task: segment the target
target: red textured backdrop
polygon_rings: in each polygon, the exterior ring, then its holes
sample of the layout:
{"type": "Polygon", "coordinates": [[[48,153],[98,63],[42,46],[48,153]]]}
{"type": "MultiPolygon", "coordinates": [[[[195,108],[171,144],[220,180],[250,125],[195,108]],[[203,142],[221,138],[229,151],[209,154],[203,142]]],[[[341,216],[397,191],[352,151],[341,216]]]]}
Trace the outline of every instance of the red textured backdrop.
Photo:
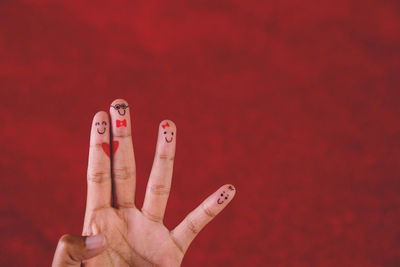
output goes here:
{"type": "Polygon", "coordinates": [[[0,166],[1,174],[0,197],[0,266],[49,266],[58,238],[65,233],[80,234],[82,226],[86,194],[85,177],[91,119],[96,111],[108,108],[112,100],[119,97],[127,99],[133,108],[134,143],[138,169],[137,203],[141,206],[155,147],[157,124],[167,117],[176,122],[179,131],[172,192],[167,208],[166,226],[173,227],[206,196],[224,183],[233,183],[237,188],[237,195],[231,205],[200,233],[184,258],[184,266],[400,266],[400,92],[400,3],[396,0],[348,0],[324,1],[315,0],[213,1],[0,1],[0,166]]]}

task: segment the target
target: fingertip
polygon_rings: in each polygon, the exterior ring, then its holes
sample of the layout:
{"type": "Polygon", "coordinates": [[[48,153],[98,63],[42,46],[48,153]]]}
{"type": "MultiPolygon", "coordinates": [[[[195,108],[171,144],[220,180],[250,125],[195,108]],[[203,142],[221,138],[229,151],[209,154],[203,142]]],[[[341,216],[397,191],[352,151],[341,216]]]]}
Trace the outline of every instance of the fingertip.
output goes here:
{"type": "Polygon", "coordinates": [[[234,185],[230,184],[224,184],[224,185],[220,187],[220,189],[227,190],[229,192],[235,193],[236,191],[236,187],[235,189],[234,185]]]}
{"type": "Polygon", "coordinates": [[[118,104],[126,104],[124,105],[129,106],[129,104],[125,99],[119,98],[114,100],[113,100],[110,106],[110,111],[113,107],[114,106],[118,104]]]}
{"type": "Polygon", "coordinates": [[[171,136],[175,137],[176,135],[177,129],[175,123],[173,121],[169,120],[166,119],[166,120],[161,121],[159,125],[159,132],[162,134],[171,134],[171,136]]]}
{"type": "Polygon", "coordinates": [[[116,99],[111,103],[110,108],[110,112],[112,127],[112,133],[116,136],[123,137],[132,135],[131,134],[131,128],[130,111],[130,107],[127,101],[123,99],[119,98],[120,99],[116,99]]]}
{"type": "Polygon", "coordinates": [[[227,184],[223,187],[225,187],[229,193],[231,200],[233,199],[236,193],[236,188],[231,184],[227,184]]]}
{"type": "Polygon", "coordinates": [[[172,120],[166,119],[164,120],[162,120],[159,125],[159,126],[161,129],[165,129],[169,127],[171,127],[171,129],[176,129],[176,125],[175,124],[172,120]]]}
{"type": "Polygon", "coordinates": [[[108,113],[104,111],[98,111],[93,117],[93,121],[100,120],[107,120],[108,122],[109,118],[108,113]]]}
{"type": "Polygon", "coordinates": [[[236,191],[236,189],[234,185],[230,184],[226,184],[222,187],[224,187],[233,193],[237,192],[236,191]]]}
{"type": "Polygon", "coordinates": [[[232,199],[234,198],[236,191],[235,187],[231,184],[226,184],[222,186],[212,195],[213,202],[214,200],[216,205],[217,206],[221,206],[219,207],[223,208],[228,204],[229,204],[232,199]]]}
{"type": "Polygon", "coordinates": [[[123,103],[128,104],[128,102],[124,99],[120,98],[116,98],[118,99],[113,100],[112,104],[115,104],[116,102],[120,103],[121,102],[125,102],[123,103]]]}
{"type": "Polygon", "coordinates": [[[166,119],[166,120],[161,121],[159,125],[159,130],[157,146],[157,153],[160,155],[168,155],[172,156],[172,159],[175,153],[176,137],[176,127],[174,122],[166,119]]]}
{"type": "Polygon", "coordinates": [[[109,117],[107,112],[103,111],[99,111],[94,115],[92,123],[91,132],[91,137],[90,139],[91,145],[94,144],[105,142],[109,139],[110,122],[109,117]]]}

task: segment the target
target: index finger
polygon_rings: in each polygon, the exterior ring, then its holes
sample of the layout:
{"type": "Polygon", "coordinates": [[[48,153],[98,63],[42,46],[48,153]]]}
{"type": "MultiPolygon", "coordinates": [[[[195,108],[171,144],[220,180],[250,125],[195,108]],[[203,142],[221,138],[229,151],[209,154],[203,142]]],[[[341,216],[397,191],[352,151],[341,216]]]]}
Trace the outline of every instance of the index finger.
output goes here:
{"type": "Polygon", "coordinates": [[[87,175],[87,181],[88,185],[87,192],[87,197],[86,212],[89,212],[95,209],[111,206],[111,182],[110,159],[110,124],[108,115],[105,111],[100,111],[94,116],[91,129],[89,156],[87,175]]]}

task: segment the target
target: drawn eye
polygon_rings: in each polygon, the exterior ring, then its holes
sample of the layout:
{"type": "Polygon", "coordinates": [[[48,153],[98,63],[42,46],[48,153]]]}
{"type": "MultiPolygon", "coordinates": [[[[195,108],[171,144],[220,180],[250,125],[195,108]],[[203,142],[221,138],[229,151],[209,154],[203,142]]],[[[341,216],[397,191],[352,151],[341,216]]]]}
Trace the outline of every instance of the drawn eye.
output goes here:
{"type": "Polygon", "coordinates": [[[225,197],[225,199],[228,199],[228,197],[225,197]]]}
{"type": "Polygon", "coordinates": [[[120,108],[126,109],[128,107],[124,104],[119,105],[122,107],[120,108]]]}
{"type": "Polygon", "coordinates": [[[165,134],[168,132],[164,131],[164,135],[165,134]]]}
{"type": "Polygon", "coordinates": [[[221,198],[223,195],[224,194],[221,194],[221,198]]]}
{"type": "Polygon", "coordinates": [[[96,126],[101,124],[98,122],[95,123],[96,126]]]}
{"type": "Polygon", "coordinates": [[[172,132],[171,135],[174,135],[174,132],[172,132]]]}
{"type": "Polygon", "coordinates": [[[116,105],[115,106],[116,109],[120,109],[120,105],[118,104],[116,105]]]}
{"type": "Polygon", "coordinates": [[[107,125],[107,124],[104,120],[102,123],[103,125],[107,125]]]}

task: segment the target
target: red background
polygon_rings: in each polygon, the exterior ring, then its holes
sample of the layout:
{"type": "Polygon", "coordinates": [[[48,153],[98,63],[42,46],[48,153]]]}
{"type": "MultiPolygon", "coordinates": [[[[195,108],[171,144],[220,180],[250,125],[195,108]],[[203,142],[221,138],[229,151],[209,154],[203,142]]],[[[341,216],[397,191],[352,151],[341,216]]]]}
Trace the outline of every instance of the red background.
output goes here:
{"type": "Polygon", "coordinates": [[[153,159],[158,123],[166,118],[176,121],[179,133],[172,192],[168,206],[165,223],[171,228],[208,195],[224,183],[233,183],[237,189],[236,197],[229,207],[201,232],[187,253],[182,266],[361,266],[400,266],[400,164],[399,86],[400,82],[400,6],[398,0],[273,1],[102,1],[0,1],[0,164],[1,174],[0,197],[0,266],[49,266],[58,239],[63,233],[81,234],[86,195],[86,170],[91,119],[97,110],[106,110],[113,99],[121,97],[127,99],[133,109],[134,144],[138,169],[137,204],[141,207],[145,187],[153,159]]]}

